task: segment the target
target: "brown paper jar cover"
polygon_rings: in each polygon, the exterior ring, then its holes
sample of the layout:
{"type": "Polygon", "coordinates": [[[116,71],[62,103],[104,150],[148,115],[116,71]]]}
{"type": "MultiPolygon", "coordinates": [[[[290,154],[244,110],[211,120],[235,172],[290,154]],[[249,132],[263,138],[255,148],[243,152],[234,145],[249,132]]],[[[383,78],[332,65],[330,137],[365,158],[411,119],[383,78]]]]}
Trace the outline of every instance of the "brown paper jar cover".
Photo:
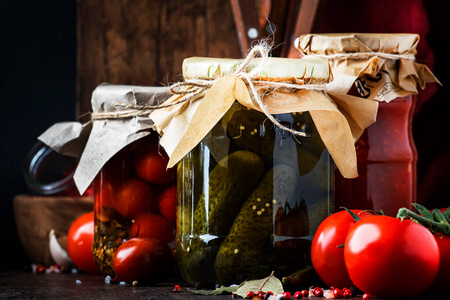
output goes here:
{"type": "Polygon", "coordinates": [[[308,34],[298,37],[295,41],[296,48],[306,57],[323,57],[328,58],[335,78],[327,87],[328,91],[347,94],[356,82],[359,92],[364,98],[388,102],[395,98],[418,93],[418,87],[424,89],[427,83],[439,82],[426,65],[415,62],[416,49],[420,39],[418,34],[391,34],[359,33],[308,34]],[[370,78],[377,78],[371,81],[370,78]]]}

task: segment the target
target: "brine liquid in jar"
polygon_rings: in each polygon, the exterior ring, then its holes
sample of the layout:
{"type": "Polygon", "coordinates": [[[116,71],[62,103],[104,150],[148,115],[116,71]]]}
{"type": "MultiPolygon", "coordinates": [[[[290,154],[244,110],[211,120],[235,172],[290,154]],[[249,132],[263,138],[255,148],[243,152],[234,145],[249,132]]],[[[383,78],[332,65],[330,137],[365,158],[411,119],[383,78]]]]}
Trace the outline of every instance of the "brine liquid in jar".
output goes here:
{"type": "Polygon", "coordinates": [[[411,208],[411,204],[416,201],[416,175],[417,153],[412,134],[412,117],[415,105],[415,97],[411,95],[404,97],[399,97],[389,102],[380,102],[376,122],[367,128],[356,144],[357,160],[359,177],[352,179],[343,178],[336,170],[335,203],[335,211],[341,207],[371,210],[377,211],[381,210],[387,215],[395,217],[400,207],[411,208]]]}
{"type": "Polygon", "coordinates": [[[308,112],[279,114],[274,115],[284,126],[308,133],[309,137],[294,136],[290,133],[275,126],[263,113],[249,109],[236,102],[199,145],[186,155],[178,165],[178,210],[176,243],[177,257],[181,274],[187,282],[204,287],[218,285],[239,284],[245,280],[266,277],[275,269],[277,276],[284,276],[310,265],[310,247],[313,235],[320,222],[331,213],[334,166],[308,112]]]}
{"type": "Polygon", "coordinates": [[[168,159],[163,149],[158,146],[158,140],[155,134],[151,134],[128,145],[112,157],[104,166],[94,180],[94,205],[95,227],[93,247],[93,252],[95,260],[103,274],[114,277],[113,258],[118,247],[124,242],[134,237],[158,239],[165,242],[174,250],[174,240],[176,217],[176,168],[166,170],[168,159]]]}

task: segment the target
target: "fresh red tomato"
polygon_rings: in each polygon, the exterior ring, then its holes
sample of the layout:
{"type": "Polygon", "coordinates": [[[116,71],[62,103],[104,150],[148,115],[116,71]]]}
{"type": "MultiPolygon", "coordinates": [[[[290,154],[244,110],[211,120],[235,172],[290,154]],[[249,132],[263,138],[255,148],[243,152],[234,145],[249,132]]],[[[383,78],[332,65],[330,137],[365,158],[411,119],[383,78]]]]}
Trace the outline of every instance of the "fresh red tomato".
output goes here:
{"type": "MultiPolygon", "coordinates": [[[[431,285],[426,291],[435,294],[443,294],[448,295],[450,292],[448,292],[448,288],[450,285],[450,237],[437,232],[433,235],[438,245],[440,252],[440,265],[438,273],[434,281],[431,285]]],[[[439,210],[443,213],[448,209],[446,208],[440,208],[439,210]]]]}
{"type": "MultiPolygon", "coordinates": [[[[348,211],[343,210],[335,213],[325,219],[319,226],[314,236],[311,247],[311,256],[313,267],[321,279],[329,286],[333,286],[341,288],[354,286],[346,270],[344,259],[344,249],[343,245],[348,231],[356,221],[348,211]]],[[[352,210],[359,218],[364,218],[373,214],[362,210],[352,210]]]]}
{"type": "Polygon", "coordinates": [[[173,232],[174,228],[172,224],[166,219],[162,216],[158,214],[148,213],[143,214],[135,218],[129,232],[131,238],[135,237],[157,239],[168,243],[172,241],[174,233],[173,232]]]}
{"type": "Polygon", "coordinates": [[[176,184],[172,184],[167,187],[159,194],[158,199],[158,205],[160,213],[167,219],[173,223],[174,225],[176,221],[177,203],[177,184],[175,183],[176,184]]]}
{"type": "Polygon", "coordinates": [[[84,272],[91,274],[100,274],[100,270],[95,262],[92,250],[92,246],[94,235],[94,213],[90,212],[82,215],[74,221],[69,229],[67,237],[67,247],[69,256],[77,267],[84,272]]]}
{"type": "Polygon", "coordinates": [[[141,178],[146,181],[150,183],[159,184],[166,184],[171,182],[175,180],[176,176],[176,168],[167,169],[167,166],[169,159],[166,153],[163,148],[157,146],[157,144],[153,144],[153,145],[149,147],[137,152],[134,159],[134,166],[136,174],[141,178]]]}
{"type": "Polygon", "coordinates": [[[428,290],[434,294],[439,293],[448,295],[450,292],[447,291],[450,284],[450,237],[444,235],[438,234],[434,234],[434,237],[438,245],[440,252],[440,265],[438,273],[434,281],[428,289],[428,290]]]}
{"type": "Polygon", "coordinates": [[[139,282],[152,282],[163,281],[167,275],[171,271],[172,263],[172,255],[171,251],[165,242],[159,240],[142,238],[132,238],[119,246],[113,258],[113,267],[118,280],[132,283],[135,279],[139,282]]]}
{"type": "Polygon", "coordinates": [[[113,199],[113,207],[121,216],[128,218],[133,218],[142,213],[151,212],[157,212],[157,196],[152,187],[147,183],[135,177],[131,177],[123,182],[118,189],[116,196],[113,199]]]}
{"type": "Polygon", "coordinates": [[[440,259],[440,254],[438,246],[433,236],[427,228],[413,221],[385,216],[369,216],[355,223],[349,230],[345,241],[344,254],[345,264],[349,275],[355,286],[364,292],[379,297],[410,297],[417,296],[428,288],[435,278],[438,272],[440,259]]]}
{"type": "MultiPolygon", "coordinates": [[[[440,252],[440,265],[438,273],[434,281],[425,293],[434,294],[446,295],[450,294],[448,287],[450,284],[450,237],[441,232],[445,232],[445,226],[438,228],[437,226],[433,235],[438,245],[440,252]]],[[[427,219],[431,222],[437,222],[442,224],[439,225],[445,225],[441,222],[438,222],[435,213],[435,209],[429,210],[425,207],[416,203],[412,204],[419,214],[417,214],[407,209],[401,209],[397,215],[401,217],[409,217],[412,219],[428,228],[435,228],[431,225],[426,221],[427,219]]],[[[448,209],[446,208],[440,208],[439,211],[443,213],[448,209]]],[[[443,214],[441,218],[446,218],[443,214]]]]}

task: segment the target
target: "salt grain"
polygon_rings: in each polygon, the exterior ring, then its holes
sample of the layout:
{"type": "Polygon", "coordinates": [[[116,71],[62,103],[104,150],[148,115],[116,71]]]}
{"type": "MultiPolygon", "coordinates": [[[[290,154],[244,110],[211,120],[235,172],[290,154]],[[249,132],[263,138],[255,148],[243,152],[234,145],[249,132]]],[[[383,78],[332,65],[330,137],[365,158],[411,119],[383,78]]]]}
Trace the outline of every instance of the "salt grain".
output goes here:
{"type": "Polygon", "coordinates": [[[110,284],[111,280],[111,276],[109,275],[108,274],[105,278],[105,282],[106,284],[110,284]]]}

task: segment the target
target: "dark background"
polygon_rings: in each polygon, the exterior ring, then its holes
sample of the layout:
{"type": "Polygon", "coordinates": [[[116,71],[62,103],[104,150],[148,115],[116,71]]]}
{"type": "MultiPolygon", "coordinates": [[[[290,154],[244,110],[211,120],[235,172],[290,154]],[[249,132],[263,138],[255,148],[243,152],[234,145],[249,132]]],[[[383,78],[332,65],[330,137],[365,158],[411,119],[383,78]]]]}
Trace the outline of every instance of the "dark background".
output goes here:
{"type": "Polygon", "coordinates": [[[27,189],[22,172],[22,164],[27,153],[36,142],[36,138],[55,122],[75,120],[76,108],[76,0],[12,1],[0,1],[0,22],[1,107],[0,128],[1,136],[0,171],[0,246],[2,260],[0,270],[25,266],[27,259],[23,251],[16,232],[13,213],[13,199],[15,195],[26,193],[27,189]]]}
{"type": "MultiPolygon", "coordinates": [[[[0,1],[0,13],[1,109],[0,126],[2,146],[0,156],[0,186],[1,190],[0,205],[0,248],[2,260],[0,270],[24,267],[29,263],[21,247],[16,231],[13,213],[13,197],[27,192],[22,170],[23,161],[39,135],[54,123],[62,121],[73,121],[76,117],[76,57],[77,53],[76,18],[77,1],[73,0],[47,0],[41,1],[23,0],[21,1],[0,1]]],[[[426,43],[432,52],[432,59],[423,56],[420,62],[428,65],[443,84],[440,88],[432,88],[434,92],[423,102],[415,115],[413,125],[414,135],[419,153],[418,174],[418,199],[430,205],[450,205],[450,201],[446,188],[449,182],[450,156],[448,110],[449,92],[447,86],[449,65],[448,50],[445,46],[450,40],[448,28],[449,3],[435,1],[424,1],[423,6],[428,17],[428,23],[419,28],[421,19],[412,19],[408,21],[417,23],[406,32],[414,32],[415,28],[426,29],[421,43],[426,43]]],[[[343,17],[335,23],[324,23],[323,27],[330,26],[341,32],[360,31],[369,32],[370,28],[356,27],[353,18],[343,17]]],[[[331,15],[338,15],[339,9],[350,2],[342,1],[328,1],[328,10],[331,15]]],[[[376,20],[368,18],[367,23],[379,24],[379,28],[388,27],[390,22],[398,22],[402,20],[376,20]]],[[[400,11],[404,8],[381,6],[375,14],[384,14],[383,10],[391,9],[400,11]]],[[[402,3],[407,11],[407,1],[392,1],[388,3],[402,3]]],[[[369,3],[383,3],[383,1],[365,1],[369,3]]]]}

